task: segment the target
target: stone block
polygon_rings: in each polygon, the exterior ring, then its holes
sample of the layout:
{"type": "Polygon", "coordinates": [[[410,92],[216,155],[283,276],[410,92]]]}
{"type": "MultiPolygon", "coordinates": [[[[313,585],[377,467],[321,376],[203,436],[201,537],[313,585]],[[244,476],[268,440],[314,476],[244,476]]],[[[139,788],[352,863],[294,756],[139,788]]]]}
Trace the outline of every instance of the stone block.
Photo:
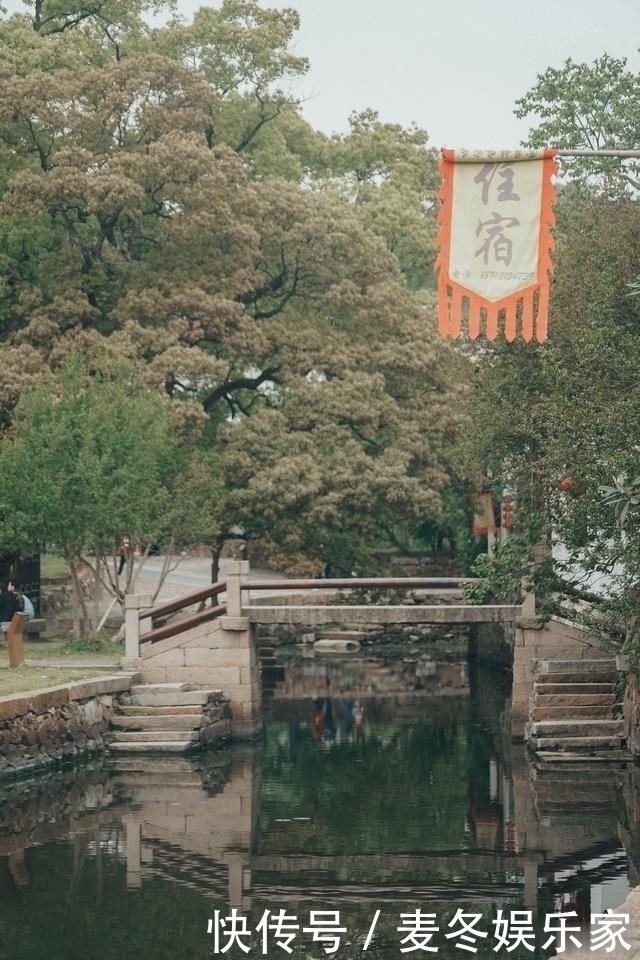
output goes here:
{"type": "MultiPolygon", "coordinates": [[[[219,651],[194,647],[185,649],[185,667],[199,666],[224,669],[234,669],[239,671],[242,664],[246,662],[246,653],[235,650],[223,650],[219,651]]],[[[219,684],[224,687],[223,683],[219,684]]]]}
{"type": "Polygon", "coordinates": [[[146,663],[145,663],[141,669],[140,674],[144,683],[163,683],[167,682],[167,668],[146,663]]]}
{"type": "Polygon", "coordinates": [[[209,695],[209,691],[191,690],[190,691],[161,693],[162,692],[139,693],[134,696],[133,702],[142,707],[169,707],[181,705],[186,706],[191,706],[204,705],[209,695]]]}
{"type": "Polygon", "coordinates": [[[226,693],[227,687],[239,684],[239,667],[182,667],[175,670],[180,679],[198,687],[220,687],[226,693]]]}
{"type": "Polygon", "coordinates": [[[123,692],[130,689],[135,679],[135,675],[131,673],[124,673],[115,675],[73,682],[68,685],[69,699],[77,700],[86,699],[103,694],[123,692]]]}
{"type": "Polygon", "coordinates": [[[97,724],[101,722],[103,718],[103,712],[101,703],[98,699],[92,698],[83,705],[84,720],[88,724],[97,724]]]}
{"type": "Polygon", "coordinates": [[[157,666],[176,667],[180,667],[184,665],[184,649],[180,647],[175,647],[172,649],[168,649],[162,652],[155,654],[145,662],[157,666]]]}
{"type": "MultiPolygon", "coordinates": [[[[142,658],[131,658],[123,657],[120,661],[121,669],[124,671],[139,673],[143,662],[142,658]]],[[[133,682],[136,682],[135,677],[133,682]]]]}
{"type": "Polygon", "coordinates": [[[257,666],[240,666],[240,685],[250,685],[259,679],[259,675],[257,670],[257,666]]]}
{"type": "Polygon", "coordinates": [[[250,649],[252,642],[249,632],[228,632],[220,630],[205,637],[188,642],[185,646],[197,646],[212,650],[245,650],[250,649]]]}
{"type": "MultiPolygon", "coordinates": [[[[242,651],[226,650],[219,651],[213,650],[202,650],[185,650],[185,667],[206,667],[214,670],[221,671],[220,677],[226,677],[230,683],[240,683],[240,668],[246,661],[246,656],[242,651]]],[[[221,679],[216,682],[216,685],[226,689],[225,680],[221,679]]]]}
{"type": "Polygon", "coordinates": [[[251,624],[249,617],[229,617],[221,617],[219,621],[222,629],[223,630],[231,632],[244,631],[249,631],[251,624]]]}

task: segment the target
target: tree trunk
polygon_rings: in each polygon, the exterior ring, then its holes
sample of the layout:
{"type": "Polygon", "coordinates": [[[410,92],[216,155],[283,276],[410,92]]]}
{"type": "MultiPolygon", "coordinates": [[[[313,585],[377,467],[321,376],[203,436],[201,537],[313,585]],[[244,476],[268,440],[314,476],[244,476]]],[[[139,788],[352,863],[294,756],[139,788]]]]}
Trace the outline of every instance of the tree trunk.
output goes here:
{"type": "Polygon", "coordinates": [[[86,604],[82,589],[82,583],[79,574],[78,566],[76,561],[71,561],[69,564],[74,593],[73,612],[73,629],[74,635],[78,638],[85,638],[88,634],[89,621],[86,604]]]}

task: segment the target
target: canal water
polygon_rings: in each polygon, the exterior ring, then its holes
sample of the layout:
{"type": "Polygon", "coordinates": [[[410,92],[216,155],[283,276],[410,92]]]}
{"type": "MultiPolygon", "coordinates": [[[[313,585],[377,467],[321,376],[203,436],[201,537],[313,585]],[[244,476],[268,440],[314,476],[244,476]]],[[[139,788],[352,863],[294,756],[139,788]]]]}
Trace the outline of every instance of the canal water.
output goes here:
{"type": "Polygon", "coordinates": [[[589,946],[588,916],[619,906],[636,882],[638,843],[635,771],[608,767],[537,767],[510,738],[508,677],[499,671],[469,666],[455,651],[428,657],[365,656],[349,660],[291,656],[280,681],[266,689],[266,731],[260,745],[217,752],[194,759],[146,757],[98,763],[29,783],[0,786],[0,957],[15,960],[197,960],[214,956],[333,957],[470,956],[550,957],[557,951],[544,927],[563,911],[575,915],[576,937],[589,946]],[[514,949],[516,927],[527,935],[514,949]]]}

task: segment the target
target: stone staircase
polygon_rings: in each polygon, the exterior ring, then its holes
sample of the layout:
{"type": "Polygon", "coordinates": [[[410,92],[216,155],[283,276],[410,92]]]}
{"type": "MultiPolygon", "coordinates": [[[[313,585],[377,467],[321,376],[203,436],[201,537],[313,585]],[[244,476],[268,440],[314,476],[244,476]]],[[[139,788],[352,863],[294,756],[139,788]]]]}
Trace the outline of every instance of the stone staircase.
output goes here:
{"type": "Polygon", "coordinates": [[[563,661],[541,660],[537,665],[534,680],[534,691],[526,737],[538,760],[548,762],[605,761],[627,761],[631,759],[626,747],[623,719],[614,717],[615,699],[614,684],[618,677],[614,660],[591,660],[563,661]]]}
{"type": "Polygon", "coordinates": [[[113,738],[109,746],[110,753],[184,753],[204,747],[221,745],[230,738],[230,725],[228,699],[218,690],[193,689],[188,683],[164,683],[133,686],[127,693],[122,695],[111,719],[113,738]]]}

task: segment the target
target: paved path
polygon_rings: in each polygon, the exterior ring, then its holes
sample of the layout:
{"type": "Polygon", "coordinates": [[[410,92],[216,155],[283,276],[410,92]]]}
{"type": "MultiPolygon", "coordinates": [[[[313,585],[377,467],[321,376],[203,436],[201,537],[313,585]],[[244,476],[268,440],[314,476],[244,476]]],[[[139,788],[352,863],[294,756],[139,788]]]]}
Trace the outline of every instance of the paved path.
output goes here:
{"type": "MultiPolygon", "coordinates": [[[[158,602],[173,599],[211,584],[211,558],[198,558],[188,557],[180,560],[178,567],[168,574],[160,593],[158,602]]],[[[139,594],[152,593],[156,588],[161,573],[163,562],[163,557],[149,557],[137,578],[133,592],[139,594]]],[[[282,579],[283,575],[272,571],[252,567],[250,575],[252,579],[282,579]]],[[[224,579],[225,560],[220,561],[220,577],[224,579]]]]}

